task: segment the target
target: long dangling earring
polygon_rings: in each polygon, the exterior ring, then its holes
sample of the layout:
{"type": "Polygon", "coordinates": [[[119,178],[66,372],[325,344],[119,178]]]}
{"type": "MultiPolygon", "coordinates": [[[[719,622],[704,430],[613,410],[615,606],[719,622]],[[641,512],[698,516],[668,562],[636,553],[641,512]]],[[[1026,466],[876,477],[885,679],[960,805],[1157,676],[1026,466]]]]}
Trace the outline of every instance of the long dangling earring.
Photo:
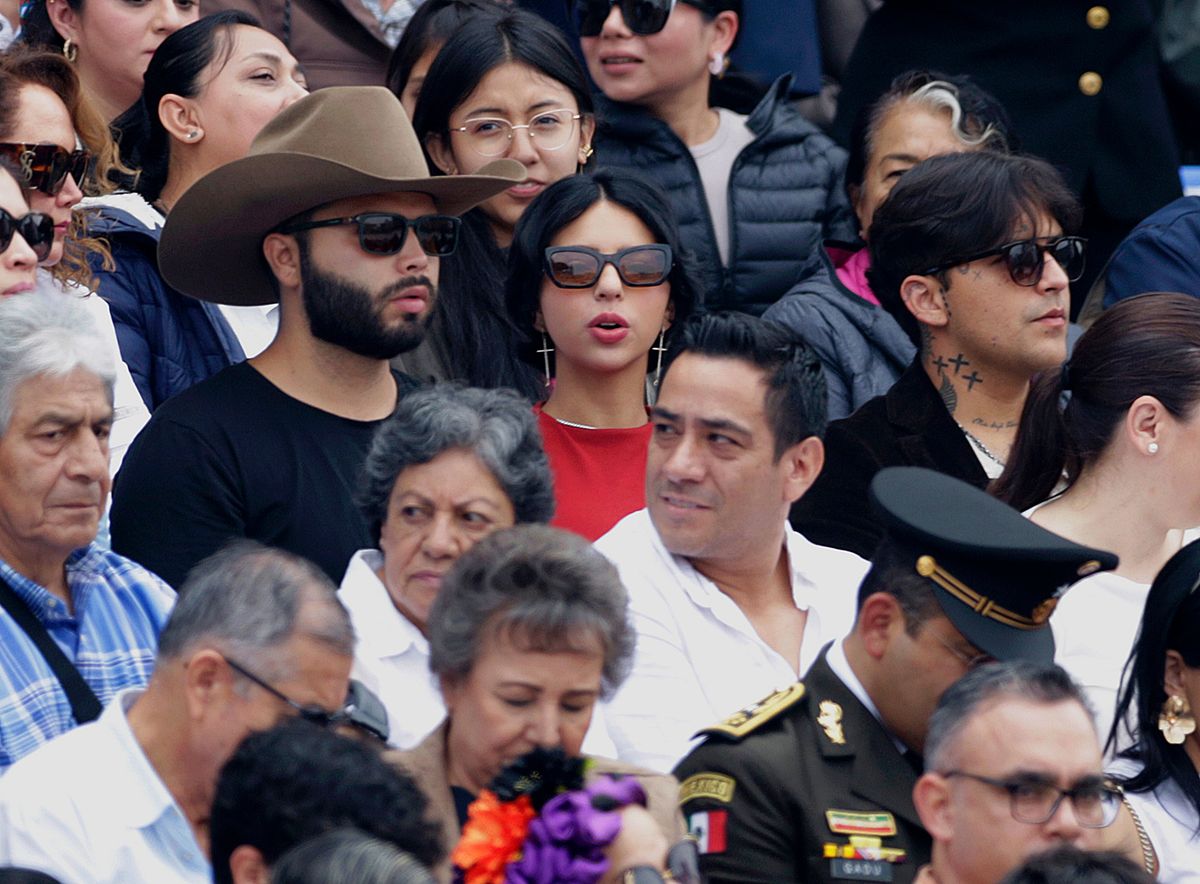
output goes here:
{"type": "Polygon", "coordinates": [[[541,332],[542,344],[542,348],[536,352],[543,356],[544,364],[545,387],[549,388],[552,378],[550,366],[550,354],[554,352],[554,348],[551,345],[545,331],[541,332]]]}
{"type": "Polygon", "coordinates": [[[657,344],[652,349],[657,352],[656,366],[653,383],[654,387],[658,387],[661,379],[663,355],[665,351],[665,325],[660,331],[660,335],[657,344]]]}
{"type": "Polygon", "coordinates": [[[1159,729],[1163,734],[1165,740],[1172,745],[1180,745],[1186,740],[1187,736],[1196,731],[1196,721],[1185,698],[1177,695],[1171,695],[1164,703],[1158,722],[1159,729]]]}
{"type": "Polygon", "coordinates": [[[72,63],[76,62],[78,46],[69,38],[64,40],[62,49],[62,53],[68,62],[72,63]]]}

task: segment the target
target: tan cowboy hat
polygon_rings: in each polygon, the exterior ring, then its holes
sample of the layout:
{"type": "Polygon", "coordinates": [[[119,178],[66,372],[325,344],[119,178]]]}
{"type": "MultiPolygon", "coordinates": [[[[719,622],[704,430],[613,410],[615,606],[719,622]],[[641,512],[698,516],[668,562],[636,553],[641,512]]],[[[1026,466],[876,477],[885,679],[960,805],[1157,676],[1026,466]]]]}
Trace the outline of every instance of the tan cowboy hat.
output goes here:
{"type": "Polygon", "coordinates": [[[323,88],[289,106],[270,122],[254,140],[247,156],[215,169],[191,186],[173,207],[161,235],[157,259],[164,279],[175,289],[202,300],[233,305],[273,304],[277,299],[272,275],[260,248],[265,235],[297,214],[333,201],[363,195],[399,192],[422,192],[432,197],[440,213],[457,215],[526,178],[525,168],[513,159],[491,162],[477,175],[431,177],[417,136],[396,95],[382,86],[323,88]]]}

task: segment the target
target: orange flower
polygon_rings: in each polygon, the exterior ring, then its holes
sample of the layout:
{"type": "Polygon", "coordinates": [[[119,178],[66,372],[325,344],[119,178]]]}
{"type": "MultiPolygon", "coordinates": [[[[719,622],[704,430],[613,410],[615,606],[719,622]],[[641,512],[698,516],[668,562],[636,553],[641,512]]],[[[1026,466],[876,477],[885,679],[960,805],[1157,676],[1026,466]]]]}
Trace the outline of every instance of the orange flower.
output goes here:
{"type": "Polygon", "coordinates": [[[468,819],[458,843],[451,854],[452,863],[465,873],[465,884],[503,884],[506,864],[519,858],[530,822],[537,816],[528,796],[522,795],[513,801],[502,804],[492,791],[484,790],[468,809],[468,819]]]}

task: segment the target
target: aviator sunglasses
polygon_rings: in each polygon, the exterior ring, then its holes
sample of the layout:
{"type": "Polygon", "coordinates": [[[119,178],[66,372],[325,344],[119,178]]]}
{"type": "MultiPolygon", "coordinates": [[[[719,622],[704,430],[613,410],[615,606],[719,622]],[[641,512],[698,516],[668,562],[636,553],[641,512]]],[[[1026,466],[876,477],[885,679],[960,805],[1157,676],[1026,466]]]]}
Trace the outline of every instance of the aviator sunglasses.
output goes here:
{"type": "Polygon", "coordinates": [[[39,262],[46,260],[54,243],[55,231],[53,219],[47,214],[31,212],[18,218],[0,208],[0,253],[6,252],[12,242],[14,234],[19,233],[33,251],[39,262]]]}
{"type": "Polygon", "coordinates": [[[990,249],[958,258],[919,272],[922,275],[935,275],[949,269],[988,257],[1002,256],[1013,283],[1027,287],[1036,286],[1042,278],[1045,264],[1045,254],[1049,253],[1062,268],[1071,282],[1078,281],[1084,270],[1087,239],[1079,236],[1061,236],[1056,238],[1030,239],[1007,243],[990,249]]]}
{"type": "Polygon", "coordinates": [[[92,158],[90,152],[83,150],[69,151],[55,144],[0,143],[0,155],[9,159],[19,166],[25,187],[35,189],[49,196],[56,196],[65,185],[67,176],[71,175],[80,186],[87,175],[92,158]]]}
{"type": "Polygon", "coordinates": [[[545,250],[545,271],[551,282],[559,288],[589,288],[597,282],[606,264],[613,264],[623,284],[635,287],[644,287],[658,285],[668,278],[673,262],[671,247],[663,244],[637,245],[607,254],[585,246],[564,246],[550,247],[545,250]]]}
{"type": "MultiPolygon", "coordinates": [[[[573,6],[581,37],[598,37],[613,5],[619,6],[624,23],[635,34],[645,36],[660,32],[664,28],[677,0],[574,0],[573,6]]],[[[704,8],[704,3],[694,2],[690,4],[704,8]]]]}
{"type": "Polygon", "coordinates": [[[375,255],[390,255],[398,253],[403,248],[410,226],[422,250],[429,256],[446,257],[456,250],[461,221],[457,217],[442,215],[427,215],[412,219],[396,213],[374,212],[349,217],[285,224],[278,229],[282,233],[291,233],[299,231],[351,224],[357,225],[359,245],[364,252],[375,255]]]}

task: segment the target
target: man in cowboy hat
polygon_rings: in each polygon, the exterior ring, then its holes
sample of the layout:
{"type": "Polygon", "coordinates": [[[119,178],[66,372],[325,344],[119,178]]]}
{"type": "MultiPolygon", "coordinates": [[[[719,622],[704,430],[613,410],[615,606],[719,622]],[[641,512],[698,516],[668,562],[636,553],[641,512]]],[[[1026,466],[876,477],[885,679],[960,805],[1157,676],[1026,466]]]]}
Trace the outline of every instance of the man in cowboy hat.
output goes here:
{"type": "Polygon", "coordinates": [[[436,299],[439,260],[456,247],[459,214],[524,178],[524,169],[514,161],[495,161],[476,175],[431,177],[412,127],[394,94],[381,87],[341,87],[318,91],[286,108],[256,137],[248,156],[216,169],[191,187],[173,209],[160,241],[160,267],[169,284],[203,300],[239,305],[280,304],[277,338],[258,357],[225,370],[163,404],[130,449],[114,490],[113,547],[178,586],[193,565],[234,537],[249,537],[311,558],[337,583],[354,551],[374,544],[352,498],[372,434],[413,380],[391,371],[387,360],[418,345],[436,299]]]}

